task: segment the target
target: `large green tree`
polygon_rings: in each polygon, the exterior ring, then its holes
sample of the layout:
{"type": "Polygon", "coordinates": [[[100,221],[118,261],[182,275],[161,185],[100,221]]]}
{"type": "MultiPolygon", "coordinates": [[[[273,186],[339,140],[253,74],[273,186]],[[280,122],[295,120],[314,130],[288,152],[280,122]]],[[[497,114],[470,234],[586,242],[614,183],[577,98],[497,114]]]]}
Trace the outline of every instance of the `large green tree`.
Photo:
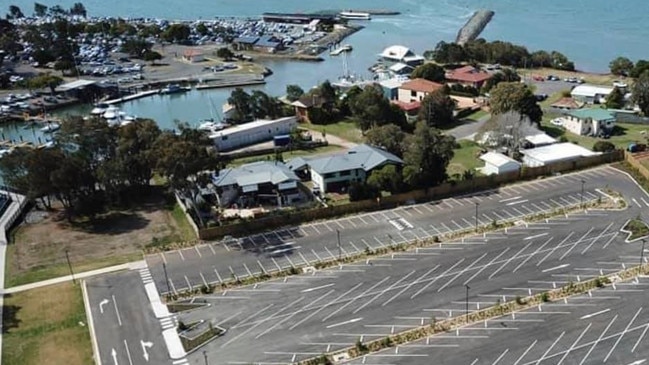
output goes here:
{"type": "Polygon", "coordinates": [[[445,79],[445,70],[440,66],[436,64],[432,63],[426,63],[417,67],[416,67],[410,76],[413,79],[418,78],[422,78],[430,81],[437,82],[443,82],[445,79]]]}
{"type": "Polygon", "coordinates": [[[617,57],[609,63],[609,68],[611,73],[615,75],[622,76],[629,75],[634,66],[633,62],[629,58],[625,57],[617,57]]]}
{"type": "Polygon", "coordinates": [[[181,43],[185,41],[190,37],[191,31],[188,25],[179,23],[172,24],[164,31],[163,31],[161,35],[163,39],[169,42],[176,42],[181,43]]]}
{"type": "Polygon", "coordinates": [[[465,61],[467,59],[467,55],[464,49],[461,45],[454,43],[448,43],[441,40],[436,46],[433,52],[433,57],[434,61],[438,63],[449,64],[457,63],[465,61]]]}
{"type": "Polygon", "coordinates": [[[419,120],[425,121],[430,126],[438,128],[445,127],[453,123],[454,119],[453,113],[456,105],[454,100],[446,93],[444,89],[440,89],[425,96],[421,103],[421,107],[419,111],[419,120]]]}
{"type": "Polygon", "coordinates": [[[388,191],[392,193],[397,193],[403,188],[403,180],[401,172],[396,166],[390,164],[378,169],[373,170],[366,181],[367,184],[376,188],[376,190],[388,191]]]}
{"type": "Polygon", "coordinates": [[[649,71],[649,61],[645,60],[638,60],[631,71],[629,75],[630,76],[634,78],[637,78],[641,76],[645,71],[649,71]]]}
{"type": "Polygon", "coordinates": [[[304,95],[304,91],[299,85],[295,85],[294,84],[290,85],[286,85],[286,96],[289,101],[295,101],[299,99],[300,97],[304,95]]]}
{"type": "Polygon", "coordinates": [[[543,112],[537,102],[536,98],[532,92],[526,85],[515,82],[501,82],[490,91],[490,103],[492,114],[502,114],[511,111],[515,111],[527,117],[533,122],[539,124],[543,116],[543,112]]]}
{"type": "Polygon", "coordinates": [[[259,90],[254,90],[250,97],[250,101],[251,111],[254,118],[259,119],[276,119],[282,115],[282,109],[280,101],[277,98],[269,96],[269,95],[259,90]]]}
{"type": "Polygon", "coordinates": [[[384,97],[382,89],[378,85],[366,86],[360,93],[348,94],[348,105],[353,117],[357,122],[362,131],[366,131],[372,127],[384,125],[390,123],[396,124],[401,127],[405,125],[405,115],[397,108],[393,107],[388,100],[384,97]]]}
{"type": "Polygon", "coordinates": [[[644,116],[649,116],[649,71],[645,71],[637,78],[633,84],[632,89],[632,100],[637,104],[641,111],[644,116]]]}
{"type": "Polygon", "coordinates": [[[227,61],[233,58],[234,58],[234,54],[229,48],[225,47],[220,47],[216,52],[217,57],[221,58],[227,61]]]}
{"type": "Polygon", "coordinates": [[[403,143],[405,138],[405,134],[398,125],[390,123],[385,125],[373,127],[368,130],[365,135],[366,141],[370,144],[382,148],[395,155],[401,157],[403,156],[403,143]]]}
{"type": "Polygon", "coordinates": [[[516,72],[513,68],[504,68],[503,69],[493,74],[491,78],[487,80],[482,88],[482,92],[489,92],[493,87],[502,82],[517,82],[521,80],[520,76],[516,72]]]}
{"type": "Polygon", "coordinates": [[[443,134],[437,129],[431,127],[421,120],[417,125],[413,135],[407,137],[405,141],[404,164],[403,174],[404,182],[413,187],[431,187],[439,184],[447,179],[446,169],[454,154],[455,140],[452,136],[448,136],[443,134]]]}
{"type": "Polygon", "coordinates": [[[241,88],[235,88],[228,99],[228,103],[234,106],[236,111],[233,119],[238,122],[244,122],[249,120],[252,114],[251,101],[251,96],[241,88]]]}
{"type": "Polygon", "coordinates": [[[605,106],[609,109],[621,109],[625,106],[624,94],[619,88],[615,87],[613,90],[606,98],[605,106]]]}
{"type": "Polygon", "coordinates": [[[37,17],[43,17],[47,14],[48,8],[46,5],[36,2],[34,4],[34,15],[37,17]]]}

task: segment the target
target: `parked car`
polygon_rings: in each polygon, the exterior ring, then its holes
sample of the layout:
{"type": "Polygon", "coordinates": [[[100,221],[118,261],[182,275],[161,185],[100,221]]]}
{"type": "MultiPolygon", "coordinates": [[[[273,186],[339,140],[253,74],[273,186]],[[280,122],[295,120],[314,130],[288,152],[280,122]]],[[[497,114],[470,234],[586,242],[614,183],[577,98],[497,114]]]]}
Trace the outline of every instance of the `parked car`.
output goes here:
{"type": "Polygon", "coordinates": [[[563,120],[560,118],[554,118],[556,119],[552,119],[550,123],[556,126],[563,126],[563,120]]]}
{"type": "Polygon", "coordinates": [[[548,81],[558,81],[561,80],[557,77],[553,75],[548,75],[547,78],[548,81]]]}

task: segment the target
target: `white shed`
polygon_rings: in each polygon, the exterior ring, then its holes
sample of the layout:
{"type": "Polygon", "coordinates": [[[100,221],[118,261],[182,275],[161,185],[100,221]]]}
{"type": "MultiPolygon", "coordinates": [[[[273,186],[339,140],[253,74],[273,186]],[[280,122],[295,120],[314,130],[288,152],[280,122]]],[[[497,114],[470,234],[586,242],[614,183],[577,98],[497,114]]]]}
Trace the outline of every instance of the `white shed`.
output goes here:
{"type": "Polygon", "coordinates": [[[485,162],[485,166],[481,168],[482,173],[486,175],[499,174],[520,170],[521,163],[503,154],[495,152],[488,152],[478,157],[485,162]]]}
{"type": "Polygon", "coordinates": [[[297,127],[297,117],[293,116],[272,120],[258,120],[251,122],[234,126],[214,133],[209,136],[213,141],[219,151],[227,151],[255,144],[260,142],[269,141],[278,135],[289,134],[293,129],[297,127]]]}

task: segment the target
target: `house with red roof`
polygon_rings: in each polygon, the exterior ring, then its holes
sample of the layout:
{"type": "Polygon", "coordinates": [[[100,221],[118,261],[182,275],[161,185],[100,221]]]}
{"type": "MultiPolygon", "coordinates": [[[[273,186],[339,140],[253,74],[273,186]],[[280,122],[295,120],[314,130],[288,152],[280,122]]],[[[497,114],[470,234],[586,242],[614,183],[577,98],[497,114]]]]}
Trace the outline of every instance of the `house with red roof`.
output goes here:
{"type": "Polygon", "coordinates": [[[491,74],[485,71],[481,70],[469,65],[450,71],[446,73],[446,78],[450,84],[460,84],[466,86],[471,86],[480,89],[486,80],[490,79],[492,76],[491,74]]]}

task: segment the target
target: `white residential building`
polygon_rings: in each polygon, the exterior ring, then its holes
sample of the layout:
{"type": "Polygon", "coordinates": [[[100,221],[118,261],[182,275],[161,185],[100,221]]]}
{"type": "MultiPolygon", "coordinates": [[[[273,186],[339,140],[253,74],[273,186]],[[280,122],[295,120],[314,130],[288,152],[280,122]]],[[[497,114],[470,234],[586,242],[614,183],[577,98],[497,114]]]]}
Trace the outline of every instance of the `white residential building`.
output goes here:
{"type": "Polygon", "coordinates": [[[524,150],[520,150],[523,155],[523,165],[530,167],[535,167],[544,166],[548,164],[591,156],[599,154],[583,147],[569,142],[564,143],[552,144],[547,146],[524,150]]]}
{"type": "Polygon", "coordinates": [[[562,119],[564,128],[570,132],[579,135],[587,135],[598,136],[601,134],[605,134],[610,133],[613,128],[616,118],[614,114],[604,109],[598,108],[588,108],[586,109],[580,109],[567,112],[562,119]]]}
{"type": "Polygon", "coordinates": [[[596,103],[604,103],[607,96],[613,91],[613,87],[590,85],[586,84],[582,84],[575,87],[571,90],[571,95],[573,99],[582,102],[591,104],[596,103]]]}

